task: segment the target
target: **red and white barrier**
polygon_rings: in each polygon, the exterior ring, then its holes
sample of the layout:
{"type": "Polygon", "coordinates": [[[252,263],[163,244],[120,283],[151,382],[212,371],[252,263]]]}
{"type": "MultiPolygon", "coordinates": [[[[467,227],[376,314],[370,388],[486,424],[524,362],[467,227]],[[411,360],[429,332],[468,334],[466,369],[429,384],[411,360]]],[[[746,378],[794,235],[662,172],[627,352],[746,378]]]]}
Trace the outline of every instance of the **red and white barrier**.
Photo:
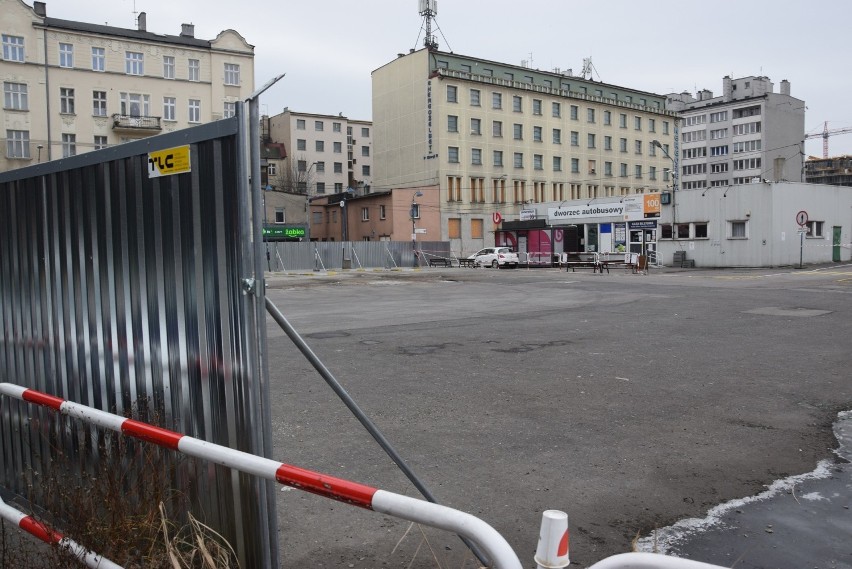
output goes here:
{"type": "Polygon", "coordinates": [[[9,396],[53,409],[65,415],[194,457],[210,461],[246,473],[342,502],[436,528],[453,532],[465,537],[479,545],[490,559],[495,569],[521,569],[521,564],[516,554],[502,536],[488,524],[472,515],[437,504],[378,489],[250,454],[72,402],[34,390],[8,383],[0,383],[0,394],[9,396]]]}
{"type": "Polygon", "coordinates": [[[92,569],[122,569],[122,567],[103,557],[92,552],[56,531],[46,526],[41,522],[9,505],[0,498],[0,517],[16,525],[21,529],[44,542],[50,545],[57,545],[61,548],[65,549],[92,569]]]}

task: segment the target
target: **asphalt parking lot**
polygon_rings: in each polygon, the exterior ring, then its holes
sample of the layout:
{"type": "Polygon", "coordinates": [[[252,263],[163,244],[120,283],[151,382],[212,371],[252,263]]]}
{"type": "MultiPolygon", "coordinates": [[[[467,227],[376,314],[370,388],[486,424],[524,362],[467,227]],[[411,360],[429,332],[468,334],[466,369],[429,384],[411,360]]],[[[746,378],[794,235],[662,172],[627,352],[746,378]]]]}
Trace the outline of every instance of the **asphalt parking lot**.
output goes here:
{"type": "MultiPolygon", "coordinates": [[[[850,337],[852,333],[852,266],[738,270],[653,270],[647,275],[536,270],[445,269],[269,276],[267,294],[443,504],[474,514],[495,527],[512,545],[525,567],[532,567],[542,510],[559,509],[569,513],[572,563],[584,567],[609,555],[630,550],[634,539],[686,517],[703,517],[716,504],[759,493],[774,480],[810,471],[837,446],[831,428],[839,410],[852,409],[850,337]]],[[[418,493],[270,319],[268,331],[275,459],[411,496],[418,493]]],[[[478,567],[458,537],[285,488],[278,493],[281,556],[285,567],[478,567]]]]}

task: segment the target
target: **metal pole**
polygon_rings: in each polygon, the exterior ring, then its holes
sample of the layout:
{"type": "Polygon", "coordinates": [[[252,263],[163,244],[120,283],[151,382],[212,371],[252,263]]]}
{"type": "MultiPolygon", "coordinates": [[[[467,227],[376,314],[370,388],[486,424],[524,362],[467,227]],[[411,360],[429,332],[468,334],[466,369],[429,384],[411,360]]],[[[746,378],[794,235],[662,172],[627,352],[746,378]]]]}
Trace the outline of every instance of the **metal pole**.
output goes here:
{"type": "Polygon", "coordinates": [[[802,269],[803,267],[803,248],[804,232],[802,232],[800,227],[799,235],[800,233],[800,263],[799,268],[802,269]]]}
{"type": "Polygon", "coordinates": [[[417,261],[416,242],[416,235],[415,212],[415,202],[413,198],[410,210],[412,225],[412,244],[413,262],[413,266],[415,269],[418,265],[417,261]]]}

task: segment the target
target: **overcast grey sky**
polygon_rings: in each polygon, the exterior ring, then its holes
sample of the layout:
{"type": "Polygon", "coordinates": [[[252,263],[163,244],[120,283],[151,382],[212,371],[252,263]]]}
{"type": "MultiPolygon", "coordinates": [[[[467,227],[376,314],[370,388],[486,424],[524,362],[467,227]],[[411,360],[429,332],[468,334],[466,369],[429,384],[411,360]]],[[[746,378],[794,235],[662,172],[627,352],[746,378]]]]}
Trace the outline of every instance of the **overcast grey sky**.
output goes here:
{"type": "MultiPolygon", "coordinates": [[[[662,94],[707,88],[719,95],[723,76],[767,75],[775,84],[776,93],[783,78],[791,82],[791,95],[806,102],[805,132],[821,132],[826,120],[831,128],[852,127],[852,76],[850,30],[852,3],[848,0],[719,0],[713,4],[672,0],[577,2],[569,0],[438,0],[437,35],[440,49],[515,65],[531,58],[533,67],[544,70],[571,68],[579,74],[585,57],[591,57],[597,72],[595,80],[662,94]]],[[[288,75],[261,98],[262,112],[275,116],[287,106],[296,111],[325,114],[342,113],[351,119],[371,119],[371,72],[411,48],[422,48],[423,38],[417,0],[286,0],[279,2],[264,0],[47,0],[48,16],[131,28],[135,27],[134,11],[146,11],[149,32],[179,34],[181,23],[194,23],[197,38],[211,39],[224,29],[233,28],[255,47],[256,87],[281,72],[288,75]]],[[[852,154],[851,132],[830,137],[830,155],[852,154]]],[[[806,154],[822,156],[822,138],[807,140],[806,154]]]]}

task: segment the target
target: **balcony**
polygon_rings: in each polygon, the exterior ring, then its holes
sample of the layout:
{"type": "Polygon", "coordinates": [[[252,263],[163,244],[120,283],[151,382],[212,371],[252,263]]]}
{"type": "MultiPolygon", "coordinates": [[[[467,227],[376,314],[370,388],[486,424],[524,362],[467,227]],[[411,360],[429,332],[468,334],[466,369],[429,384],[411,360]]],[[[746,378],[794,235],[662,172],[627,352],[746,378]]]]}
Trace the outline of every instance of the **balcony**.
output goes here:
{"type": "Polygon", "coordinates": [[[138,132],[142,131],[147,132],[159,132],[162,130],[160,117],[136,116],[117,114],[112,114],[113,124],[113,129],[117,131],[122,130],[127,131],[138,132]]]}

